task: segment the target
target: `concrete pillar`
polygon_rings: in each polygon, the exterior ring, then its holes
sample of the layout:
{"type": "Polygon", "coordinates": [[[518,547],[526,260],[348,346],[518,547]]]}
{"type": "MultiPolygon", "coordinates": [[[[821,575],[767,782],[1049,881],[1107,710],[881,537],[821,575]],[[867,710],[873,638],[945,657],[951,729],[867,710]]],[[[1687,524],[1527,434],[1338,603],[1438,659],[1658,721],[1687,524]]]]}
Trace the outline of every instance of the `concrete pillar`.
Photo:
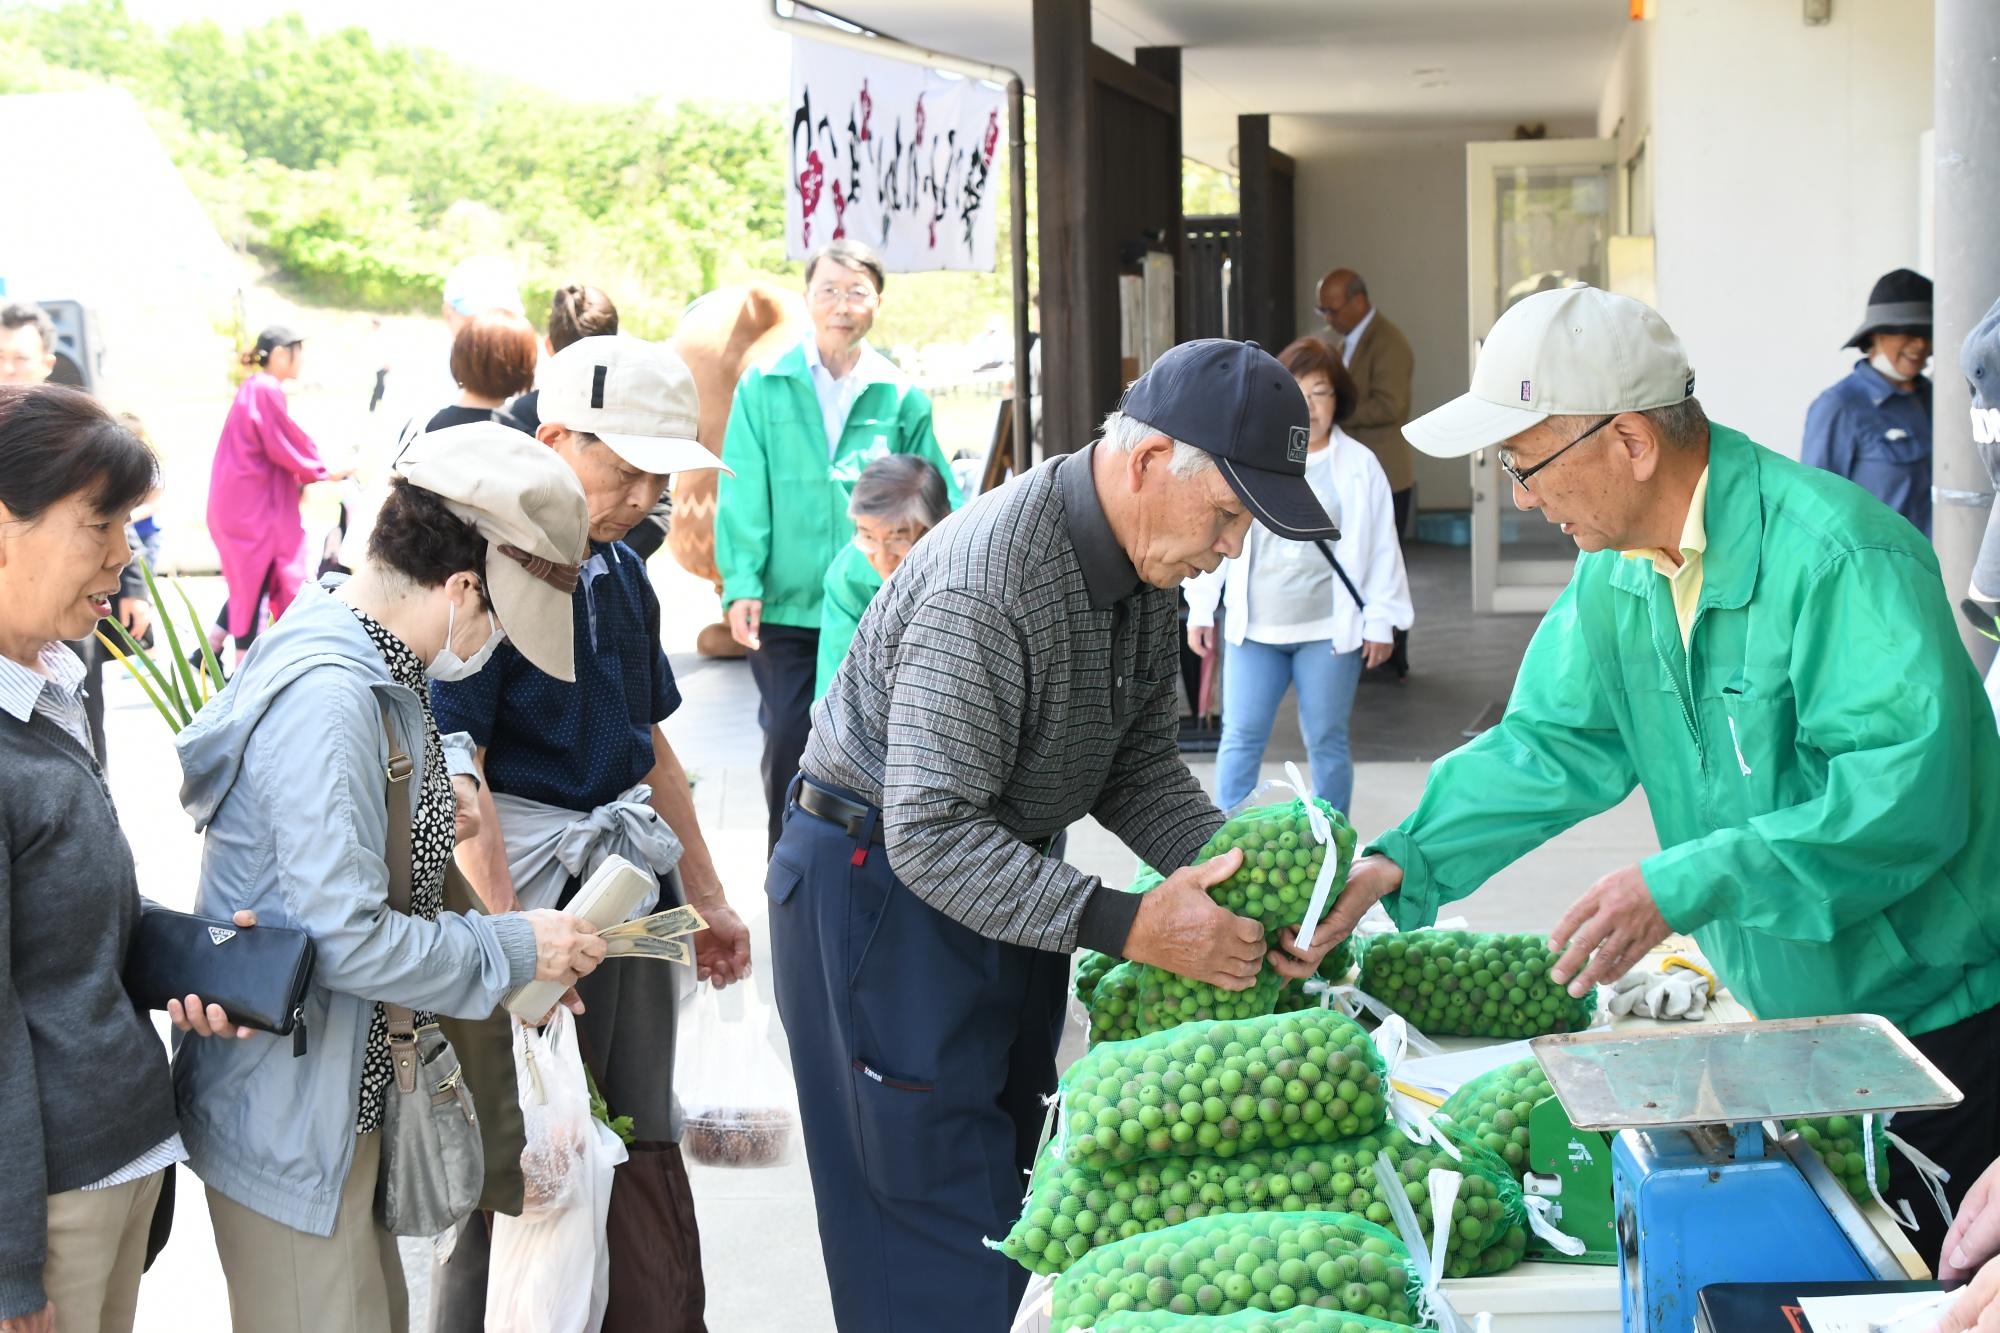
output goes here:
{"type": "MultiPolygon", "coordinates": [[[[2000,244],[1994,228],[2000,217],[2000,5],[1991,0],[1935,0],[1935,225],[1936,257],[1934,327],[1934,540],[1947,592],[1954,605],[1967,593],[1971,571],[1986,527],[1994,485],[1974,445],[1969,422],[1969,391],[1958,364],[1962,340],[2000,293],[2000,244]]],[[[1982,669],[1991,660],[1993,643],[1972,632],[1960,617],[1960,634],[1982,669]]]]}

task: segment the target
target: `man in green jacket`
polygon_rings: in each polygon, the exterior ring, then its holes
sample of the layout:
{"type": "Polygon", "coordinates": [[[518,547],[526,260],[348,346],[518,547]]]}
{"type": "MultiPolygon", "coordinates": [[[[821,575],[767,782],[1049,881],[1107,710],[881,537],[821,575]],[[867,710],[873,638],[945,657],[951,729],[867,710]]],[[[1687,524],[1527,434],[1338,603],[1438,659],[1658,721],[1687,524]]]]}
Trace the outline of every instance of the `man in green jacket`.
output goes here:
{"type": "Polygon", "coordinates": [[[766,737],[761,767],[773,847],[782,828],[787,793],[809,732],[825,574],[855,530],[847,512],[852,487],[870,461],[891,453],[921,455],[942,473],[954,508],[963,502],[933,433],[931,403],[903,372],[865,341],[880,307],[885,272],[875,252],[853,240],[838,240],[818,251],[806,264],[806,288],[814,335],[769,363],[746,370],[735,392],[722,454],[733,474],[721,478],[715,524],[716,557],[723,579],[722,599],[733,637],[746,648],[761,698],[759,721],[766,737]]]}
{"type": "MultiPolygon", "coordinates": [[[[1439,457],[1496,447],[1517,505],[1561,526],[1582,551],[1572,579],[1532,639],[1502,722],[1435,765],[1416,812],[1369,848],[1314,946],[1342,938],[1378,899],[1402,929],[1420,927],[1527,851],[1644,787],[1662,851],[1600,878],[1554,926],[1555,974],[1575,994],[1623,975],[1671,931],[1692,933],[1734,995],[1761,1019],[1864,1012],[1896,1022],[1967,1096],[1957,1111],[1898,1116],[1895,1130],[1950,1171],[1955,1202],[2000,1146],[2000,738],[1976,672],[1959,643],[1934,554],[1912,525],[1849,482],[1788,460],[1704,416],[1681,345],[1655,311],[1627,298],[1575,287],[1528,297],[1493,326],[1467,394],[1408,426],[1411,442],[1439,457]]],[[[1919,1203],[1917,1248],[1935,1265],[1944,1227],[1935,1207],[1919,1203]]]]}

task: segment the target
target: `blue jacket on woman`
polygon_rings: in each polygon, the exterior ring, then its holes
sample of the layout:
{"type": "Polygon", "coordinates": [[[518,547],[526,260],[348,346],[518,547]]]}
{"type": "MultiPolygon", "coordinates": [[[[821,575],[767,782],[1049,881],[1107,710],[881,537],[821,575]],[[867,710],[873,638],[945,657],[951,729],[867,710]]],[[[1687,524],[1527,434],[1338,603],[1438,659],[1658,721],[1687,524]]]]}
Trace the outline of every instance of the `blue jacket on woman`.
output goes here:
{"type": "Polygon", "coordinates": [[[1927,537],[1931,535],[1932,501],[1931,380],[1919,375],[1911,392],[1902,392],[1865,359],[1858,361],[1849,375],[1823,392],[1809,408],[1800,461],[1850,479],[1908,518],[1927,537]]]}
{"type": "Polygon", "coordinates": [[[486,1016],[508,988],[533,979],[536,956],[532,926],[519,916],[468,917],[446,913],[432,923],[388,909],[386,775],[389,747],[379,704],[386,701],[406,751],[422,756],[424,731],[418,698],[392,681],[386,664],[349,607],[309,583],[274,630],[260,637],[227,688],[203,708],[175,742],[185,773],[181,802],[206,834],[196,913],[223,918],[242,908],[256,911],[260,925],[302,928],[316,941],[316,974],[305,1004],[309,1053],[294,1059],[291,1038],[182,1042],[174,1062],[175,1085],[192,1169],[206,1184],[246,1207],[300,1231],[330,1236],[355,1145],[364,1048],[377,1000],[459,1017],[486,1016]]]}

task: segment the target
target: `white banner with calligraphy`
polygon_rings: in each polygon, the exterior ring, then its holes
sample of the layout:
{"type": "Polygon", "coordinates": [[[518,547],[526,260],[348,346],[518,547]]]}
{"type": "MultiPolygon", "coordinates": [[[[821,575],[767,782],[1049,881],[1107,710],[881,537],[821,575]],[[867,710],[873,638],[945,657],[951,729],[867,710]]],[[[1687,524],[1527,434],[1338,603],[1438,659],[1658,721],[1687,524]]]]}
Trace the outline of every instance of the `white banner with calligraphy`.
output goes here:
{"type": "Polygon", "coordinates": [[[1006,119],[1004,91],[990,84],[817,41],[793,39],[786,203],[787,256],[800,261],[834,238],[859,239],[879,251],[889,272],[948,269],[987,271],[994,269],[999,147],[1006,119]]]}

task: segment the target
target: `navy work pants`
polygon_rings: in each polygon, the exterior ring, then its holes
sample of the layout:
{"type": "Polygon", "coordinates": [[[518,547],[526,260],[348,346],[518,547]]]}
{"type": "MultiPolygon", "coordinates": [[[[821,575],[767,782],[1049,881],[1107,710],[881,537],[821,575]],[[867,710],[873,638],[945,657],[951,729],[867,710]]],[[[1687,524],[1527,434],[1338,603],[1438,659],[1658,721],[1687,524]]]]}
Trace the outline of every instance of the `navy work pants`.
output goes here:
{"type": "Polygon", "coordinates": [[[835,1318],[841,1333],[1005,1333],[1026,1287],[1026,1271],[981,1241],[1003,1236],[1018,1214],[1044,1122],[1043,1095],[1053,1092],[1069,965],[1067,956],[990,940],[936,911],[898,881],[870,827],[859,837],[792,806],[767,876],[776,990],[790,1046],[835,1318]]]}
{"type": "Polygon", "coordinates": [[[782,831],[788,794],[810,734],[810,715],[816,683],[819,630],[765,622],[760,628],[761,648],[746,654],[760,698],[759,723],[765,737],[760,769],[766,798],[768,845],[774,849],[782,831]]]}

